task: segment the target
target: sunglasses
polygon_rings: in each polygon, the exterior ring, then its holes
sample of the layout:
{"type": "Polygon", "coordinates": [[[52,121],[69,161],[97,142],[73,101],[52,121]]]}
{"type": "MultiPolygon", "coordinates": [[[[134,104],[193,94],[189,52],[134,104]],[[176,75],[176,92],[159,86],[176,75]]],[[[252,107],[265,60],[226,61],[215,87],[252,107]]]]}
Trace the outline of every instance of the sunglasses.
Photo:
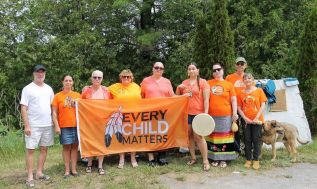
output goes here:
{"type": "Polygon", "coordinates": [[[164,70],[164,68],[163,67],[155,66],[154,69],[157,70],[164,70]]]}
{"type": "Polygon", "coordinates": [[[103,78],[98,76],[93,76],[93,79],[98,80],[96,79],[100,80],[103,78]]]}
{"type": "Polygon", "coordinates": [[[133,77],[129,76],[121,76],[121,78],[126,79],[131,79],[133,77]]]}
{"type": "Polygon", "coordinates": [[[217,69],[213,69],[213,73],[218,72],[219,72],[223,69],[221,68],[215,68],[217,69]]]}
{"type": "Polygon", "coordinates": [[[237,62],[236,65],[239,66],[244,66],[245,63],[243,62],[237,62]]]}

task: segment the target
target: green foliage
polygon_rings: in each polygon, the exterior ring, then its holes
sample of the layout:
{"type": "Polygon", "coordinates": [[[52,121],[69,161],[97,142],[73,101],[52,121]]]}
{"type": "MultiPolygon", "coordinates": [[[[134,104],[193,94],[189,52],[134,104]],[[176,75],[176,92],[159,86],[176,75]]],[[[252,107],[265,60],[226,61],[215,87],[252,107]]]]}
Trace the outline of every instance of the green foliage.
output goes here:
{"type": "Polygon", "coordinates": [[[215,0],[214,3],[214,9],[212,13],[211,25],[210,32],[210,37],[211,41],[210,46],[210,50],[211,60],[213,64],[215,63],[219,63],[224,66],[225,72],[230,71],[228,72],[232,72],[232,70],[234,55],[233,44],[234,46],[232,32],[230,26],[229,17],[227,7],[227,1],[225,0],[215,0]]]}
{"type": "Polygon", "coordinates": [[[297,73],[301,83],[300,87],[302,94],[301,94],[304,98],[304,102],[306,113],[309,119],[310,126],[313,131],[317,131],[317,123],[316,125],[317,119],[317,31],[317,9],[315,5],[305,23],[305,28],[300,40],[299,56],[297,64],[297,68],[298,72],[297,73]]]}
{"type": "MultiPolygon", "coordinates": [[[[211,64],[217,62],[223,63],[227,72],[231,72],[234,56],[243,56],[247,59],[250,71],[254,73],[257,78],[279,78],[289,76],[294,76],[295,72],[303,67],[296,63],[300,56],[303,63],[314,68],[305,58],[310,56],[299,53],[308,50],[303,49],[303,45],[299,45],[298,39],[306,21],[305,13],[315,6],[314,0],[294,0],[289,3],[282,0],[268,0],[264,1],[238,0],[223,1],[217,0],[146,0],[142,1],[130,0],[103,0],[57,1],[46,0],[38,1],[26,1],[13,0],[1,2],[0,7],[0,114],[0,121],[11,130],[21,128],[19,105],[21,89],[32,80],[32,67],[39,63],[44,64],[48,68],[46,81],[57,93],[61,88],[61,77],[65,74],[71,74],[75,80],[75,90],[80,91],[86,85],[90,84],[89,78],[92,71],[98,69],[104,72],[105,77],[103,85],[108,85],[118,81],[118,75],[122,69],[129,68],[134,72],[136,83],[141,82],[143,78],[151,74],[152,64],[156,61],[162,61],[165,65],[165,77],[170,78],[175,86],[187,77],[186,68],[191,61],[197,62],[202,77],[208,80],[211,76],[211,64]]],[[[300,70],[301,84],[314,85],[316,81],[311,76],[314,69],[310,69],[309,78],[300,70]]],[[[309,93],[304,92],[306,110],[313,113],[317,107],[307,103],[313,96],[309,93]]],[[[316,123],[310,115],[310,123],[316,123]]]]}
{"type": "Polygon", "coordinates": [[[207,22],[206,15],[202,14],[199,14],[196,18],[196,28],[195,35],[193,40],[194,45],[193,56],[194,61],[195,61],[200,69],[200,73],[201,77],[208,79],[210,78],[212,74],[210,68],[212,67],[211,56],[209,52],[210,48],[210,40],[209,42],[210,37],[209,33],[207,29],[207,22]]]}

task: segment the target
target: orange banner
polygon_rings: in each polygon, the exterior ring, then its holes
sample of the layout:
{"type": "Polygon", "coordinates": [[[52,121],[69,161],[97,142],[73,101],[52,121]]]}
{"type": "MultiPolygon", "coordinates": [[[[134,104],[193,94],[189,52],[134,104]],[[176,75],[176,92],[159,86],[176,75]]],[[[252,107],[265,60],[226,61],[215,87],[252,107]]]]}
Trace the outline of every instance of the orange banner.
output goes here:
{"type": "Polygon", "coordinates": [[[154,151],[176,147],[188,146],[188,125],[187,121],[188,105],[188,97],[179,97],[161,98],[130,100],[132,99],[118,100],[79,100],[77,104],[77,120],[80,148],[82,157],[87,157],[126,152],[149,151],[154,151]]]}

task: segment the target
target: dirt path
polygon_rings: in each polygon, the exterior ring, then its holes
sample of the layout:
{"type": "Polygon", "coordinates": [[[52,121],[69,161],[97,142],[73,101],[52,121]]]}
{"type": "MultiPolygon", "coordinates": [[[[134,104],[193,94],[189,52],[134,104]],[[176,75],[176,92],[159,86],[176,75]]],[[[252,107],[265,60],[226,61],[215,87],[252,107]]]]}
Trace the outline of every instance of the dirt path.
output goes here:
{"type": "Polygon", "coordinates": [[[161,183],[165,183],[167,187],[175,189],[210,189],[214,188],[219,189],[313,189],[317,188],[317,179],[316,175],[317,171],[317,165],[313,164],[305,163],[299,163],[292,166],[293,167],[280,168],[276,168],[271,170],[265,171],[258,171],[248,170],[241,172],[234,172],[229,175],[212,177],[208,173],[202,174],[193,174],[182,176],[175,174],[167,174],[160,177],[161,183]]]}

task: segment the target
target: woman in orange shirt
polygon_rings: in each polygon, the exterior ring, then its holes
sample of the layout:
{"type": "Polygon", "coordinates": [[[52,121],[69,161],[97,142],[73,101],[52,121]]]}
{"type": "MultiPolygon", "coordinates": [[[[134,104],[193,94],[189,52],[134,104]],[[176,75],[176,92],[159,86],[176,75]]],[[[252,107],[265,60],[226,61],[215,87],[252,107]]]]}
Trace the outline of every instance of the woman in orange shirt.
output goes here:
{"type": "Polygon", "coordinates": [[[264,122],[263,114],[265,107],[265,103],[267,99],[262,89],[255,87],[254,77],[249,73],[245,73],[243,77],[243,81],[246,87],[245,89],[241,91],[238,97],[238,110],[241,117],[245,120],[246,124],[244,131],[245,137],[245,151],[247,160],[245,164],[245,168],[250,168],[252,163],[251,161],[253,158],[253,168],[258,170],[260,166],[259,159],[261,134],[262,126],[264,122]],[[252,151],[252,145],[253,147],[253,154],[252,151]]]}
{"type": "MultiPolygon", "coordinates": [[[[103,100],[110,99],[111,97],[111,95],[107,87],[101,85],[103,78],[103,72],[99,71],[100,70],[95,70],[94,72],[93,70],[91,77],[92,85],[90,86],[85,86],[82,91],[81,98],[84,99],[94,99],[103,100]]],[[[102,155],[100,156],[98,156],[98,171],[99,175],[104,175],[105,173],[104,169],[103,168],[103,164],[104,156],[102,155]]],[[[92,157],[88,158],[88,162],[87,164],[86,171],[87,173],[91,173],[92,171],[92,157]]]]}
{"type": "Polygon", "coordinates": [[[71,175],[78,176],[78,173],[76,169],[77,165],[78,143],[76,120],[75,105],[75,100],[80,98],[80,94],[76,92],[72,91],[73,85],[73,80],[71,76],[67,75],[63,78],[62,84],[63,82],[63,90],[55,95],[52,103],[53,115],[53,121],[55,128],[56,133],[60,134],[60,142],[63,146],[63,156],[65,168],[65,172],[64,177],[66,178],[71,175]],[[71,164],[71,173],[70,170],[70,162],[71,164]]]}
{"type": "MultiPolygon", "coordinates": [[[[129,68],[124,70],[123,69],[119,75],[120,83],[116,83],[108,87],[109,90],[111,94],[114,99],[132,99],[130,100],[137,99],[141,99],[141,90],[140,86],[133,82],[134,77],[132,72],[129,68]]],[[[117,167],[122,170],[124,165],[125,159],[125,154],[120,152],[119,157],[120,155],[119,163],[117,167]]],[[[136,160],[136,154],[135,152],[131,152],[131,163],[133,168],[138,167],[138,164],[136,160]]]]}
{"type": "MultiPolygon", "coordinates": [[[[169,97],[174,96],[173,88],[171,83],[169,79],[163,77],[164,70],[164,66],[162,62],[155,62],[152,69],[152,75],[145,78],[143,80],[140,85],[141,87],[141,94],[142,98],[152,98],[169,97]]],[[[166,159],[166,151],[159,151],[158,154],[157,159],[157,163],[162,166],[162,165],[166,165],[169,163],[166,159]]],[[[149,151],[148,155],[149,159],[149,166],[153,166],[152,167],[156,166],[156,163],[154,157],[154,153],[149,151]]]]}
{"type": "Polygon", "coordinates": [[[206,137],[209,152],[208,157],[213,160],[212,165],[215,166],[219,166],[223,168],[227,166],[227,161],[236,159],[238,156],[234,149],[234,135],[231,129],[232,122],[238,120],[237,109],[237,105],[236,94],[234,88],[234,86],[223,78],[224,72],[223,67],[219,64],[214,64],[212,68],[213,70],[213,79],[208,81],[210,88],[209,113],[215,121],[215,128],[214,132],[210,135],[206,137]]]}
{"type": "Polygon", "coordinates": [[[194,118],[197,114],[204,113],[208,113],[209,105],[209,94],[210,92],[208,84],[206,80],[199,77],[199,71],[195,63],[191,63],[188,67],[187,71],[189,78],[183,81],[182,84],[177,87],[176,92],[177,95],[188,93],[190,94],[188,110],[188,122],[189,130],[188,128],[189,142],[189,148],[191,156],[191,160],[186,164],[191,165],[197,163],[195,152],[195,141],[198,146],[200,150],[203,160],[203,170],[208,171],[210,168],[210,166],[207,155],[207,145],[206,141],[204,137],[200,136],[193,132],[192,126],[192,122],[194,118]]]}

